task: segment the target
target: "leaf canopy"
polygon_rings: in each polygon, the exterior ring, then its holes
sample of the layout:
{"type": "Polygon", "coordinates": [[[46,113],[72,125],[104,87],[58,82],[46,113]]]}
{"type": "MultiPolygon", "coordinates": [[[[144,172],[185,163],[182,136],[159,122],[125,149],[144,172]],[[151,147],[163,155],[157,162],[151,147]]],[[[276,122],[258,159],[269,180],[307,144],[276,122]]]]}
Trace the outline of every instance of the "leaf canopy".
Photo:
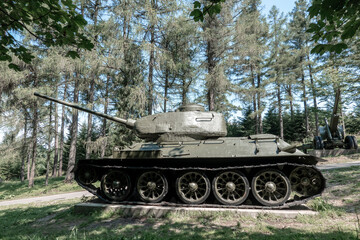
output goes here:
{"type": "MultiPolygon", "coordinates": [[[[11,62],[12,58],[11,53],[26,63],[30,63],[34,57],[27,47],[20,41],[23,35],[24,31],[28,32],[34,39],[47,47],[54,46],[63,46],[67,45],[82,49],[92,50],[93,45],[89,39],[80,31],[87,23],[81,14],[76,12],[76,7],[71,0],[17,0],[13,1],[0,1],[0,61],[6,61],[11,62]]],[[[15,63],[10,63],[8,66],[13,69],[18,70],[15,63]]],[[[72,51],[67,54],[72,57],[79,56],[72,51]]]]}

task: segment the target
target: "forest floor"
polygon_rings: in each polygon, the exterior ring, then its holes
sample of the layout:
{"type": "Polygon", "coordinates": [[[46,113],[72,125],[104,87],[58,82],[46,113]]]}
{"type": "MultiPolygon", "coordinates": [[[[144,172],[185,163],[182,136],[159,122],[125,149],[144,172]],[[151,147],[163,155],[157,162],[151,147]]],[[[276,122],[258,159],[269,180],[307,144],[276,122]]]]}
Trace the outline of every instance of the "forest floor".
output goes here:
{"type": "MultiPolygon", "coordinates": [[[[308,202],[307,206],[320,213],[314,216],[308,216],[300,215],[294,219],[285,219],[269,214],[263,214],[255,218],[242,216],[237,213],[230,212],[216,213],[200,212],[184,213],[172,213],[162,218],[157,218],[141,216],[137,218],[128,218],[116,211],[100,211],[82,215],[74,212],[74,205],[87,199],[79,199],[33,203],[28,205],[6,206],[0,207],[0,239],[145,239],[277,239],[360,239],[360,166],[353,167],[327,170],[322,170],[327,182],[327,188],[321,197],[308,202]]],[[[328,163],[338,162],[340,160],[331,158],[328,163]]],[[[352,157],[349,157],[350,161],[356,161],[352,157]]]]}

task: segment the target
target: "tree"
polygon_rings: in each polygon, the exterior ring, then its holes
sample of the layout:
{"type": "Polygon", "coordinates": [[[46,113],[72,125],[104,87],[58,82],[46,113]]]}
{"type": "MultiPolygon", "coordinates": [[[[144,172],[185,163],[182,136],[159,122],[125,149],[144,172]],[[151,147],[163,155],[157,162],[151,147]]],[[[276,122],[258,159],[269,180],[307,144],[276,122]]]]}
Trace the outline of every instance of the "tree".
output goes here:
{"type": "Polygon", "coordinates": [[[227,127],[228,133],[227,137],[237,137],[241,136],[243,137],[255,134],[255,125],[253,124],[252,109],[250,105],[247,105],[242,111],[242,113],[243,117],[240,117],[236,120],[229,123],[228,123],[227,127]]]}
{"type": "MultiPolygon", "coordinates": [[[[6,61],[10,62],[9,67],[20,71],[20,67],[12,61],[12,56],[16,56],[26,63],[30,63],[34,57],[24,43],[18,39],[23,37],[23,31],[27,32],[36,40],[47,47],[54,46],[63,46],[67,45],[88,50],[94,46],[81,30],[87,24],[82,16],[76,12],[76,7],[71,1],[65,0],[58,1],[50,0],[40,0],[36,1],[20,0],[15,1],[0,1],[0,61],[6,61]]],[[[80,56],[75,50],[69,50],[66,55],[74,58],[80,56]]]]}
{"type": "Polygon", "coordinates": [[[304,117],[306,132],[308,136],[310,132],[309,113],[307,98],[308,100],[307,85],[306,80],[305,69],[307,65],[307,59],[306,57],[309,50],[308,44],[309,40],[309,35],[306,31],[308,24],[308,17],[306,13],[306,8],[307,4],[305,0],[297,0],[295,3],[295,7],[291,13],[291,20],[289,24],[290,34],[289,44],[293,58],[292,64],[293,70],[296,79],[300,79],[300,86],[302,93],[302,99],[304,107],[304,117]]]}
{"type": "Polygon", "coordinates": [[[263,81],[265,64],[263,60],[265,59],[268,28],[265,19],[261,14],[259,10],[260,4],[260,0],[248,0],[241,3],[241,13],[236,21],[233,52],[234,64],[234,72],[236,76],[240,76],[240,92],[246,101],[246,104],[250,102],[252,103],[253,111],[252,115],[254,119],[255,131],[257,134],[262,132],[262,113],[264,109],[262,101],[265,90],[265,82],[263,81]]]}
{"type": "Polygon", "coordinates": [[[188,94],[190,90],[190,85],[195,81],[194,77],[197,73],[194,61],[192,60],[196,55],[197,52],[193,46],[197,46],[198,42],[195,37],[196,35],[196,26],[190,22],[188,22],[184,16],[175,17],[170,15],[166,20],[165,26],[161,32],[161,40],[159,46],[161,55],[159,71],[160,87],[163,88],[163,111],[166,112],[169,108],[168,106],[169,100],[174,99],[172,103],[179,98],[181,99],[174,104],[179,104],[179,102],[183,105],[188,102],[188,94]]]}
{"type": "Polygon", "coordinates": [[[230,82],[225,70],[227,68],[232,34],[232,30],[230,27],[233,22],[234,16],[234,9],[237,2],[236,0],[232,0],[222,4],[223,10],[220,14],[206,16],[204,20],[201,24],[202,31],[201,35],[203,40],[201,46],[204,48],[205,60],[203,64],[206,72],[205,79],[205,92],[209,109],[209,111],[224,111],[226,106],[225,94],[229,90],[230,82]]]}
{"type": "Polygon", "coordinates": [[[326,52],[334,52],[339,53],[348,48],[347,40],[353,38],[360,28],[360,5],[358,0],[340,0],[336,1],[320,0],[313,0],[311,5],[308,10],[310,17],[314,19],[315,22],[310,24],[308,31],[309,32],[313,33],[313,38],[318,44],[313,48],[311,52],[314,53],[324,54],[326,52]]]}
{"type": "Polygon", "coordinates": [[[222,7],[221,3],[223,3],[226,1],[224,0],[211,0],[209,1],[200,2],[198,1],[194,1],[193,6],[194,4],[194,9],[190,14],[195,22],[200,21],[204,21],[205,16],[207,13],[210,17],[211,16],[215,14],[219,14],[221,11],[222,7]]]}
{"type": "MultiPolygon", "coordinates": [[[[70,146],[69,159],[66,173],[65,182],[72,182],[74,175],[73,170],[75,166],[76,160],[76,146],[78,131],[78,111],[77,109],[73,109],[72,115],[72,119],[70,132],[71,138],[70,146]]],[[[77,71],[75,74],[73,96],[73,101],[76,105],[77,104],[79,100],[79,87],[80,83],[79,74],[77,71]]]]}
{"type": "MultiPolygon", "coordinates": [[[[285,38],[286,36],[284,27],[286,20],[282,13],[280,15],[277,8],[273,6],[269,13],[270,29],[269,35],[270,47],[270,55],[268,59],[269,63],[269,70],[268,72],[270,81],[273,85],[275,91],[271,91],[269,95],[272,96],[276,96],[275,104],[277,108],[278,112],[278,125],[279,131],[273,134],[279,135],[284,140],[283,110],[283,99],[282,94],[284,87],[285,78],[286,74],[285,73],[288,63],[288,57],[286,53],[285,38]]],[[[270,116],[270,111],[274,111],[270,108],[268,116],[270,116]]],[[[274,130],[274,127],[269,128],[274,130]]],[[[271,133],[270,132],[265,130],[265,132],[271,133]]]]}

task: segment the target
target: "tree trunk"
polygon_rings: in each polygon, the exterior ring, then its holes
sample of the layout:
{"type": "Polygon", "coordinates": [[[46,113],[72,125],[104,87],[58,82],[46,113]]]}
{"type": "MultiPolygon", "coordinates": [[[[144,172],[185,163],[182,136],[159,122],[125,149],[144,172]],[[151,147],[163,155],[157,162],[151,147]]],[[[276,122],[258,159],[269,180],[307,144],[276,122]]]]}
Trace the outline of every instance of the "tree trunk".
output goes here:
{"type": "MultiPolygon", "coordinates": [[[[317,96],[315,87],[312,72],[312,67],[309,63],[308,68],[309,66],[309,74],[311,85],[313,97],[314,111],[315,109],[314,115],[315,113],[315,135],[318,136],[320,135],[319,130],[319,122],[318,113],[317,100],[316,98],[317,96]]],[[[309,55],[308,58],[309,60],[309,55]]]]}
{"type": "Polygon", "coordinates": [[[2,107],[2,88],[0,85],[0,112],[1,114],[3,110],[2,107]]]}
{"type": "Polygon", "coordinates": [[[27,152],[27,161],[26,159],[27,167],[27,179],[29,182],[30,178],[31,162],[30,160],[32,155],[32,141],[29,145],[27,152]]]}
{"type": "MultiPolygon", "coordinates": [[[[149,65],[148,84],[148,114],[151,115],[153,111],[153,74],[155,62],[155,27],[156,26],[152,25],[150,27],[150,33],[151,37],[150,42],[150,46],[149,65]]],[[[155,2],[156,1],[152,0],[152,4],[153,8],[155,4],[155,2]]]]}
{"type": "MultiPolygon", "coordinates": [[[[91,149],[90,144],[92,140],[92,114],[88,113],[88,120],[87,122],[88,126],[87,131],[86,150],[86,159],[89,159],[91,154],[91,149]]],[[[93,78],[90,84],[89,97],[89,102],[91,111],[93,108],[94,96],[94,92],[95,82],[94,78],[93,78]]]]}
{"type": "Polygon", "coordinates": [[[292,88],[292,87],[293,86],[289,85],[287,90],[289,98],[290,112],[290,116],[292,121],[294,118],[294,114],[293,103],[292,88]]]}
{"type": "Polygon", "coordinates": [[[253,70],[253,66],[254,65],[250,64],[251,76],[251,81],[253,92],[253,111],[255,115],[255,133],[258,134],[259,134],[259,128],[258,115],[257,104],[256,93],[255,88],[256,90],[255,83],[255,78],[253,70]]]}
{"type": "Polygon", "coordinates": [[[52,133],[51,135],[52,129],[52,105],[53,103],[51,101],[49,108],[49,120],[48,141],[48,149],[47,154],[46,167],[46,171],[45,186],[48,186],[49,173],[50,169],[50,165],[51,149],[52,133]]]}
{"type": "MultiPolygon", "coordinates": [[[[92,140],[92,122],[93,116],[89,112],[88,117],[87,133],[86,148],[86,159],[90,159],[91,151],[90,144],[92,140]]],[[[94,98],[95,78],[97,77],[95,73],[91,74],[93,75],[90,83],[89,96],[89,100],[90,108],[92,111],[93,107],[94,98]]],[[[100,5],[100,0],[96,0],[94,8],[94,15],[93,13],[94,25],[96,28],[98,19],[98,13],[100,5]]],[[[98,39],[98,32],[96,32],[95,35],[95,40],[97,43],[98,39]]],[[[96,43],[94,49],[96,52],[97,47],[96,43]]]]}
{"type": "Polygon", "coordinates": [[[167,112],[167,103],[168,95],[169,79],[169,70],[167,66],[166,65],[165,75],[165,79],[164,94],[164,112],[167,112]]]}
{"type": "Polygon", "coordinates": [[[212,42],[212,40],[208,40],[207,43],[207,69],[209,77],[207,84],[207,89],[208,87],[207,93],[209,109],[209,111],[214,111],[215,109],[215,97],[216,99],[215,93],[215,89],[213,76],[214,74],[214,70],[216,66],[215,55],[214,45],[212,42]]]}
{"type": "Polygon", "coordinates": [[[305,122],[306,132],[306,136],[309,136],[309,123],[308,110],[307,105],[306,88],[304,72],[302,70],[301,81],[303,89],[303,100],[304,108],[305,122]]]}
{"type": "MultiPolygon", "coordinates": [[[[107,75],[106,85],[105,92],[105,97],[104,110],[104,114],[107,114],[108,112],[109,93],[109,87],[110,77],[111,76],[107,75]]],[[[103,119],[102,129],[101,133],[102,137],[105,137],[106,135],[107,121],[104,117],[103,119]]],[[[102,145],[101,148],[101,158],[103,158],[105,156],[106,146],[107,145],[102,145]]]]}
{"type": "Polygon", "coordinates": [[[26,160],[28,153],[27,155],[28,150],[27,141],[27,118],[25,113],[24,115],[24,134],[23,141],[22,152],[21,157],[22,155],[21,172],[20,174],[21,182],[23,182],[25,178],[25,158],[26,160]]]}
{"type": "Polygon", "coordinates": [[[31,188],[34,186],[34,181],[36,170],[36,156],[37,140],[37,136],[38,118],[38,108],[36,99],[33,104],[33,117],[32,126],[33,130],[32,135],[32,146],[31,165],[29,179],[28,187],[31,188]]]}
{"type": "Polygon", "coordinates": [[[260,90],[261,84],[261,76],[258,72],[257,77],[257,98],[258,116],[259,132],[260,133],[262,134],[263,132],[263,128],[262,115],[261,98],[260,90]]]}
{"type": "MultiPolygon", "coordinates": [[[[52,172],[52,177],[55,177],[57,173],[58,162],[59,154],[59,143],[58,126],[58,110],[56,102],[55,104],[55,108],[54,112],[55,118],[55,124],[54,135],[55,139],[54,154],[54,162],[52,172]]],[[[58,88],[56,85],[56,98],[58,94],[58,88]]]]}
{"type": "MultiPolygon", "coordinates": [[[[71,128],[70,132],[71,136],[70,146],[69,155],[68,167],[67,168],[65,182],[72,182],[74,175],[73,170],[75,165],[76,159],[76,144],[77,140],[78,120],[78,111],[77,109],[73,109],[72,120],[71,128]]],[[[79,80],[77,75],[76,73],[75,80],[74,93],[74,97],[73,101],[74,103],[78,103],[79,91],[79,80]]]]}
{"type": "MultiPolygon", "coordinates": [[[[64,143],[64,139],[65,121],[65,105],[62,105],[61,125],[60,136],[60,147],[59,158],[59,162],[58,177],[61,176],[62,176],[63,160],[64,143]]],[[[67,83],[65,83],[64,89],[63,100],[66,101],[66,95],[67,87],[67,83]]]]}
{"type": "Polygon", "coordinates": [[[185,105],[187,102],[187,91],[188,87],[184,78],[182,81],[182,87],[181,96],[182,100],[181,98],[182,105],[185,105]]]}
{"type": "Polygon", "coordinates": [[[277,79],[277,94],[278,106],[279,122],[280,133],[278,134],[280,134],[280,138],[284,140],[284,132],[283,121],[282,110],[281,93],[281,88],[280,84],[277,79]]]}

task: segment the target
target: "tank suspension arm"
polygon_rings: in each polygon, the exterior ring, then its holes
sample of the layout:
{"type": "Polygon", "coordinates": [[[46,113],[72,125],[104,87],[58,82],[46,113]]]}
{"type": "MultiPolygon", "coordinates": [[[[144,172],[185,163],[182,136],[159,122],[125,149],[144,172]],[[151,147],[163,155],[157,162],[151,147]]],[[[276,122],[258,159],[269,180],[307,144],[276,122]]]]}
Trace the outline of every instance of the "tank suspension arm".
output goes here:
{"type": "Polygon", "coordinates": [[[131,119],[124,119],[108,115],[85,108],[73,103],[71,103],[53,98],[45,95],[40,94],[35,92],[34,94],[35,96],[49,100],[53,102],[59,103],[63,105],[67,106],[83,111],[102,117],[109,120],[123,124],[127,127],[131,129],[133,129],[133,128],[135,124],[135,120],[131,119]]]}

